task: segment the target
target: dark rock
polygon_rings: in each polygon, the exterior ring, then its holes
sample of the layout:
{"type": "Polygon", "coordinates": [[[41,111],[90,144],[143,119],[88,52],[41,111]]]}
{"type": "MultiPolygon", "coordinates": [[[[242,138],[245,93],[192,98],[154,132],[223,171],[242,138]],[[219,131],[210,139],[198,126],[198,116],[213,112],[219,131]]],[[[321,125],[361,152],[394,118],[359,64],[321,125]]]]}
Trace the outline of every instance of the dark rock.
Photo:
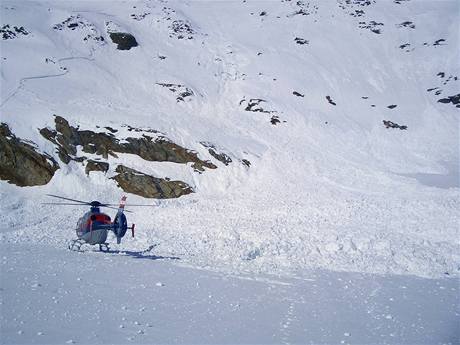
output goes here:
{"type": "Polygon", "coordinates": [[[110,127],[106,126],[107,127],[103,127],[108,130],[112,133],[115,133],[119,131],[116,129],[114,129],[110,127]]]}
{"type": "MultiPolygon", "coordinates": [[[[129,16],[135,20],[140,21],[144,19],[145,19],[146,16],[150,15],[150,12],[144,12],[146,13],[138,14],[132,14],[129,16]]],[[[134,6],[133,8],[135,8],[134,6]]]]}
{"type": "Polygon", "coordinates": [[[120,50],[129,50],[134,47],[138,46],[138,44],[135,38],[132,34],[128,33],[115,32],[111,32],[109,35],[113,43],[117,44],[117,49],[120,50]]]}
{"type": "Polygon", "coordinates": [[[332,105],[336,106],[336,104],[332,99],[330,96],[326,96],[326,98],[329,104],[330,103],[332,105]]]}
{"type": "Polygon", "coordinates": [[[104,132],[98,133],[87,130],[79,130],[78,128],[70,126],[67,120],[59,116],[55,117],[56,130],[45,128],[40,130],[41,135],[55,144],[58,148],[58,152],[59,156],[63,162],[67,163],[71,160],[78,160],[76,146],[82,146],[82,151],[91,154],[97,154],[106,159],[110,156],[117,157],[116,153],[129,153],[137,155],[146,160],[151,161],[165,161],[184,164],[189,163],[193,163],[192,167],[199,171],[204,171],[204,168],[214,169],[218,167],[208,161],[204,161],[200,160],[195,152],[186,149],[170,141],[164,137],[159,137],[155,139],[145,134],[138,138],[127,137],[122,144],[113,134],[104,132]]]}
{"type": "Polygon", "coordinates": [[[385,120],[383,120],[383,124],[384,124],[386,128],[397,128],[401,130],[406,130],[407,128],[407,126],[403,125],[402,126],[395,123],[391,121],[385,120]]]}
{"type": "MultiPolygon", "coordinates": [[[[250,99],[247,103],[247,105],[245,109],[245,111],[258,112],[267,113],[271,113],[271,111],[264,110],[260,105],[260,103],[266,103],[267,101],[263,99],[250,99]]],[[[240,105],[245,101],[246,100],[241,100],[243,101],[240,101],[240,105]]]]}
{"type": "Polygon", "coordinates": [[[125,124],[121,126],[124,127],[126,127],[128,131],[140,132],[144,132],[153,133],[161,134],[160,132],[154,129],[150,128],[139,128],[130,126],[130,125],[125,124]]]}
{"type": "Polygon", "coordinates": [[[271,124],[274,125],[275,125],[281,122],[279,119],[279,117],[275,115],[273,115],[270,120],[271,124]]]}
{"type": "Polygon", "coordinates": [[[398,106],[396,105],[390,105],[388,106],[387,107],[387,108],[392,109],[396,108],[398,106]]]}
{"type": "Polygon", "coordinates": [[[55,160],[47,154],[40,154],[31,143],[27,143],[14,135],[9,128],[7,124],[1,122],[0,127],[0,179],[19,186],[29,186],[44,185],[48,183],[54,175],[59,166],[55,160]]]}
{"type": "Polygon", "coordinates": [[[262,11],[259,15],[260,16],[266,16],[267,14],[267,12],[266,11],[262,11]]]}
{"type": "Polygon", "coordinates": [[[16,26],[12,27],[8,24],[4,25],[0,28],[0,36],[1,34],[3,40],[12,39],[16,38],[21,35],[25,36],[29,34],[29,33],[23,26],[19,27],[16,26]]]}
{"type": "Polygon", "coordinates": [[[71,16],[65,20],[60,23],[54,25],[52,29],[59,31],[65,31],[69,30],[73,31],[77,30],[82,32],[82,34],[86,34],[82,40],[87,42],[92,40],[99,44],[105,44],[105,40],[99,33],[95,25],[89,22],[83,18],[79,15],[74,15],[76,16],[71,16]]]}
{"type": "Polygon", "coordinates": [[[207,142],[201,142],[201,143],[204,147],[208,148],[208,152],[215,158],[227,166],[232,162],[232,159],[226,154],[222,152],[217,152],[217,148],[211,143],[207,142]]]}
{"type": "Polygon", "coordinates": [[[296,91],[293,91],[293,94],[296,96],[300,97],[304,97],[304,94],[302,94],[296,91]]]}
{"type": "Polygon", "coordinates": [[[433,46],[444,45],[446,44],[440,44],[447,41],[444,39],[438,39],[440,40],[436,40],[434,44],[433,45],[433,46]]]}
{"type": "Polygon", "coordinates": [[[396,26],[400,28],[403,27],[408,27],[414,29],[415,29],[415,24],[412,24],[414,23],[410,21],[406,21],[404,22],[399,24],[396,26]]]}
{"type": "Polygon", "coordinates": [[[445,73],[444,72],[440,72],[436,75],[440,77],[440,78],[444,78],[445,77],[445,73]]]}
{"type": "Polygon", "coordinates": [[[297,37],[294,39],[297,44],[304,45],[306,44],[307,46],[309,43],[309,41],[305,39],[297,37]]]}
{"type": "Polygon", "coordinates": [[[154,140],[150,136],[143,135],[143,138],[125,138],[128,143],[124,143],[115,148],[116,152],[135,154],[148,161],[165,161],[185,164],[189,162],[195,163],[191,166],[198,171],[204,171],[204,167],[211,169],[216,169],[217,167],[209,161],[203,161],[199,159],[196,153],[186,149],[174,143],[163,137],[160,137],[154,140]]]}
{"type": "Polygon", "coordinates": [[[247,165],[245,166],[249,167],[251,166],[251,162],[249,160],[243,159],[241,161],[243,165],[247,165]]]}
{"type": "Polygon", "coordinates": [[[453,103],[451,104],[456,105],[456,107],[460,108],[460,94],[456,94],[458,95],[449,96],[445,98],[439,99],[438,102],[447,104],[449,103],[453,103]]]}
{"type": "Polygon", "coordinates": [[[365,12],[362,10],[355,10],[354,12],[350,13],[351,16],[356,17],[361,17],[365,15],[365,12]]]}
{"type": "MultiPolygon", "coordinates": [[[[248,102],[246,99],[242,99],[239,104],[241,105],[244,103],[246,103],[245,111],[256,112],[264,113],[269,114],[275,114],[278,112],[271,110],[266,110],[259,104],[263,103],[267,103],[267,101],[263,99],[250,99],[248,102]]],[[[278,115],[272,115],[271,120],[270,118],[270,123],[274,125],[281,122],[278,115]]],[[[285,122],[287,121],[282,121],[285,122]]]]}
{"type": "Polygon", "coordinates": [[[190,40],[194,38],[195,31],[193,29],[190,23],[186,21],[182,20],[174,20],[169,27],[172,33],[168,36],[171,37],[175,37],[178,39],[184,39],[186,38],[190,40]]]}
{"type": "Polygon", "coordinates": [[[380,26],[384,26],[384,24],[382,23],[377,22],[373,21],[366,22],[362,21],[361,23],[360,21],[358,27],[362,29],[368,29],[372,32],[377,34],[381,34],[380,26]]]}
{"type": "Polygon", "coordinates": [[[180,181],[171,181],[168,179],[164,179],[151,176],[119,164],[116,169],[117,175],[112,178],[119,184],[117,185],[126,192],[142,196],[142,197],[149,198],[164,199],[175,198],[195,192],[190,186],[184,182],[180,181]]]}
{"type": "Polygon", "coordinates": [[[188,97],[194,96],[194,92],[189,88],[185,86],[180,84],[164,83],[155,83],[158,85],[169,89],[172,93],[176,95],[176,98],[177,102],[183,101],[188,97]]]}
{"type": "Polygon", "coordinates": [[[91,160],[87,160],[87,164],[85,168],[85,172],[88,176],[90,171],[100,171],[105,173],[107,172],[109,168],[109,164],[105,162],[91,160]]]}

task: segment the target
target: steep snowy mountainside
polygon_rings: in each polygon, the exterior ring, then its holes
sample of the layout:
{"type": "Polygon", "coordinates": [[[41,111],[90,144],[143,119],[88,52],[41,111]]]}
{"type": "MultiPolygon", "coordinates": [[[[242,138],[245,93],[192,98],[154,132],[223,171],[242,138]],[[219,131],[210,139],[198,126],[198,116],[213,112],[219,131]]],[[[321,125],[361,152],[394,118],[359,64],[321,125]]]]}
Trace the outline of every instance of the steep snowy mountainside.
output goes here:
{"type": "MultiPolygon", "coordinates": [[[[157,202],[155,209],[134,214],[132,219],[140,228],[138,238],[124,243],[127,248],[144,249],[157,242],[162,253],[182,254],[193,263],[226,269],[280,271],[310,267],[385,273],[415,274],[424,276],[459,275],[459,116],[459,5],[457,1],[385,1],[333,0],[329,1],[49,1],[2,1],[1,119],[18,138],[34,142],[40,152],[47,153],[61,166],[47,185],[20,188],[1,181],[2,217],[5,241],[29,241],[61,246],[72,236],[71,231],[56,232],[64,220],[75,218],[75,210],[61,209],[58,217],[50,206],[38,211],[30,205],[43,201],[44,193],[60,194],[81,199],[116,200],[122,191],[112,179],[119,164],[156,177],[184,181],[196,192],[176,200],[157,202]],[[40,134],[40,129],[57,130],[55,115],[63,117],[75,129],[113,134],[122,144],[131,137],[163,137],[218,167],[197,172],[190,162],[150,161],[128,152],[104,156],[77,143],[76,161],[63,162],[54,143],[40,134]],[[113,32],[132,35],[138,45],[119,51],[109,35],[113,32]],[[110,164],[107,172],[84,173],[89,159],[110,164]],[[233,159],[227,166],[210,152],[210,146],[233,159]],[[13,29],[10,39],[4,33],[13,29]]],[[[129,200],[142,202],[138,196],[129,195],[129,200]]]]}

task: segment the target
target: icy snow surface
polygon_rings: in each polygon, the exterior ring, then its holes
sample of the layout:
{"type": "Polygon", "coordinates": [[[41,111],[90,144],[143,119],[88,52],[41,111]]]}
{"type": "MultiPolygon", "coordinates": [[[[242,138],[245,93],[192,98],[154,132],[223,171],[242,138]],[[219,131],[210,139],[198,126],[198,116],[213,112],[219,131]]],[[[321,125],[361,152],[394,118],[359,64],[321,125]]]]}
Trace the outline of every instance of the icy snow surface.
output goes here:
{"type": "Polygon", "coordinates": [[[457,344],[459,338],[458,321],[459,287],[455,280],[433,280],[404,276],[382,276],[353,273],[336,273],[323,271],[305,272],[297,277],[231,275],[188,267],[176,259],[148,253],[75,253],[59,249],[15,245],[9,246],[1,245],[2,253],[1,265],[2,281],[0,321],[3,344],[62,344],[72,341],[77,344],[287,344],[457,344]]]}
{"type": "MultiPolygon", "coordinates": [[[[263,320],[242,325],[249,338],[230,337],[239,323],[214,333],[217,338],[199,338],[201,332],[190,325],[191,338],[171,338],[167,330],[159,334],[158,342],[289,342],[307,340],[332,343],[349,342],[360,331],[359,342],[458,342],[452,320],[458,321],[458,279],[460,272],[459,108],[437,100],[459,94],[459,1],[401,1],[309,1],[1,1],[1,25],[22,26],[30,33],[1,41],[1,122],[6,122],[17,136],[35,142],[41,150],[53,155],[61,166],[47,186],[20,188],[0,180],[0,241],[6,258],[2,267],[2,329],[8,342],[48,342],[50,329],[18,325],[22,319],[12,314],[28,315],[27,303],[12,309],[11,305],[31,299],[46,285],[42,299],[35,300],[43,311],[57,299],[68,298],[68,315],[81,321],[71,309],[86,301],[86,315],[100,315],[107,308],[111,315],[92,322],[110,321],[113,339],[95,331],[83,339],[63,333],[59,341],[103,342],[118,341],[117,331],[134,340],[151,331],[145,324],[152,314],[136,327],[117,308],[150,308],[155,302],[142,292],[135,302],[128,302],[142,284],[166,294],[183,318],[178,287],[170,287],[201,279],[227,303],[223,310],[211,304],[223,319],[244,296],[232,290],[227,301],[220,278],[229,276],[279,276],[290,285],[243,283],[239,277],[228,281],[246,291],[255,320],[269,312],[278,316],[270,322],[286,324],[291,307],[307,311],[309,302],[333,312],[335,293],[344,298],[336,303],[357,303],[356,309],[341,306],[339,312],[357,314],[368,312],[364,296],[372,293],[374,281],[383,289],[367,320],[376,332],[338,327],[303,339],[305,324],[324,319],[303,314],[293,337],[278,331],[262,339],[263,320]],[[110,178],[119,162],[155,176],[182,180],[194,186],[196,193],[176,200],[152,201],[128,194],[128,204],[152,202],[152,208],[136,209],[127,219],[136,224],[136,238],[125,238],[121,246],[111,249],[142,256],[176,257],[180,260],[136,260],[129,255],[76,254],[64,252],[68,240],[74,238],[74,225],[85,209],[44,205],[47,192],[86,201],[117,202],[122,192],[110,178]],[[54,125],[54,114],[65,117],[74,126],[97,131],[108,125],[126,135],[125,125],[155,129],[180,145],[197,151],[200,158],[212,161],[219,168],[198,174],[189,166],[165,162],[149,162],[127,153],[108,158],[111,168],[107,175],[95,171],[86,177],[83,166],[73,161],[68,166],[59,161],[54,146],[40,135],[37,129],[54,125]],[[140,46],[120,52],[107,35],[112,29],[133,34],[140,46]],[[406,320],[397,320],[384,299],[406,296],[413,309],[398,305],[406,320]],[[233,159],[228,167],[215,160],[200,142],[211,142],[233,159]],[[79,285],[70,267],[92,282],[81,283],[82,288],[95,290],[89,301],[77,293],[79,285]],[[180,101],[176,94],[161,84],[180,84],[194,92],[180,101]],[[354,298],[347,298],[339,279],[352,281],[354,298]],[[43,272],[36,258],[41,258],[50,277],[22,283],[43,272]],[[316,288],[293,278],[310,275],[319,282],[316,288]],[[284,303],[270,302],[265,310],[252,300],[287,299],[284,303]],[[267,112],[244,111],[253,99],[263,99],[256,108],[267,112]],[[407,126],[407,131],[383,126],[383,119],[407,126]],[[70,266],[63,270],[63,280],[57,278],[60,256],[70,266]],[[118,267],[137,265],[131,276],[122,274],[118,267]],[[406,332],[413,321],[415,329],[407,338],[397,332],[406,332]],[[434,337],[420,335],[430,323],[434,337]],[[405,295],[399,287],[406,284],[415,295],[405,295]],[[269,290],[275,285],[286,291],[272,295],[269,290]],[[309,292],[321,293],[321,299],[312,302],[309,292]],[[109,289],[110,304],[99,301],[109,289]],[[24,273],[7,273],[17,265],[24,273]],[[281,121],[274,126],[269,122],[273,115],[281,121]],[[241,163],[242,158],[251,161],[249,169],[241,163]],[[409,310],[422,319],[415,323],[409,310]],[[102,272],[84,275],[86,269],[102,272]],[[59,25],[78,22],[78,27],[59,25]],[[447,288],[438,292],[437,283],[447,288]],[[176,281],[169,273],[181,275],[176,281]]],[[[197,290],[186,303],[204,303],[203,291],[197,290]]],[[[189,311],[211,310],[203,304],[189,311]]],[[[173,317],[170,309],[162,323],[173,317]]],[[[347,314],[336,318],[353,319],[347,314]]]]}

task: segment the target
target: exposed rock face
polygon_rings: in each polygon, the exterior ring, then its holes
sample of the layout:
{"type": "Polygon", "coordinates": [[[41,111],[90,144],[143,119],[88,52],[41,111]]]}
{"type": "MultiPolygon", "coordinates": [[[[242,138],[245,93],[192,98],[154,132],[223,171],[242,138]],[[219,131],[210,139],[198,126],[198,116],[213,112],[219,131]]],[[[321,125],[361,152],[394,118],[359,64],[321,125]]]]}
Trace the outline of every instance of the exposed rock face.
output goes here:
{"type": "Polygon", "coordinates": [[[242,159],[241,162],[246,166],[249,168],[251,166],[251,162],[245,159],[242,159]]]}
{"type": "MultiPolygon", "coordinates": [[[[278,111],[271,110],[267,110],[263,108],[262,109],[261,103],[267,103],[267,101],[263,99],[254,98],[250,98],[248,102],[246,99],[242,99],[239,103],[240,106],[246,104],[245,111],[256,112],[264,113],[269,114],[273,114],[270,119],[270,124],[275,125],[281,122],[281,121],[278,115],[276,115],[278,111]]],[[[282,121],[285,122],[287,121],[282,121]]]]}
{"type": "Polygon", "coordinates": [[[117,44],[117,49],[120,50],[128,50],[134,47],[138,46],[138,44],[135,38],[132,34],[128,33],[116,32],[112,32],[110,33],[109,34],[111,39],[113,43],[117,44]]]}
{"type": "Polygon", "coordinates": [[[7,25],[3,25],[0,29],[0,36],[1,34],[3,40],[12,39],[13,39],[19,36],[25,36],[29,34],[29,32],[22,26],[18,28],[17,26],[10,27],[10,24],[5,24],[7,25]]]}
{"type": "Polygon", "coordinates": [[[199,171],[204,171],[204,168],[216,169],[217,167],[209,161],[204,161],[200,160],[195,152],[186,149],[170,141],[164,137],[153,138],[145,134],[140,138],[127,137],[122,144],[112,133],[98,133],[88,130],[80,130],[69,125],[68,121],[59,116],[55,117],[56,130],[44,128],[39,131],[44,137],[57,145],[59,157],[63,162],[67,163],[71,160],[82,161],[86,159],[85,157],[77,157],[77,146],[81,145],[83,152],[100,155],[107,160],[109,154],[110,156],[117,157],[116,153],[128,153],[137,155],[146,160],[151,161],[165,161],[184,164],[189,163],[193,163],[192,167],[199,171]]]}
{"type": "Polygon", "coordinates": [[[105,173],[107,172],[109,168],[109,164],[105,162],[90,160],[88,160],[85,168],[85,172],[88,176],[90,171],[100,171],[105,173]]]}
{"type": "Polygon", "coordinates": [[[218,152],[216,147],[212,143],[206,142],[201,142],[201,143],[204,147],[208,148],[208,152],[215,158],[227,166],[232,162],[232,159],[226,153],[222,152],[218,152]]]}
{"type": "Polygon", "coordinates": [[[445,98],[439,99],[438,102],[443,103],[451,103],[457,107],[458,108],[460,108],[460,94],[456,94],[458,95],[450,96],[449,96],[445,98]]]}
{"type": "Polygon", "coordinates": [[[302,94],[296,91],[293,91],[293,95],[300,97],[304,97],[304,94],[302,94]]]}
{"type": "Polygon", "coordinates": [[[181,181],[171,181],[168,179],[163,179],[154,177],[140,172],[122,165],[119,165],[116,169],[117,175],[113,178],[124,191],[130,193],[138,195],[147,198],[167,199],[171,198],[175,198],[192,193],[193,189],[187,184],[181,181]]]}
{"type": "Polygon", "coordinates": [[[329,104],[336,106],[336,104],[332,99],[330,96],[326,96],[326,98],[329,104]]]}
{"type": "Polygon", "coordinates": [[[180,84],[164,83],[156,83],[156,85],[158,85],[168,89],[175,95],[176,95],[176,101],[179,102],[187,100],[185,99],[189,100],[187,97],[195,96],[193,90],[188,87],[185,86],[180,84]]]}
{"type": "Polygon", "coordinates": [[[303,38],[296,37],[295,40],[296,43],[302,45],[306,45],[304,44],[308,45],[309,43],[309,41],[303,38]]]}
{"type": "Polygon", "coordinates": [[[407,126],[403,125],[400,125],[395,123],[391,121],[385,120],[383,120],[383,124],[384,124],[386,128],[396,128],[402,130],[407,130],[407,126]]]}
{"type": "Polygon", "coordinates": [[[5,180],[19,186],[28,186],[45,185],[50,181],[59,166],[53,158],[46,154],[38,153],[34,147],[30,144],[25,142],[18,138],[12,133],[7,124],[1,122],[0,127],[0,179],[5,180]]]}
{"type": "Polygon", "coordinates": [[[52,29],[59,31],[75,31],[79,33],[83,41],[88,42],[94,42],[100,45],[104,45],[105,43],[104,37],[101,35],[96,26],[92,23],[83,18],[79,14],[73,15],[68,18],[60,23],[54,25],[52,29]]]}
{"type": "Polygon", "coordinates": [[[169,37],[175,37],[178,39],[188,39],[190,40],[194,38],[195,31],[194,30],[189,22],[182,20],[174,20],[169,27],[171,31],[169,37]]]}

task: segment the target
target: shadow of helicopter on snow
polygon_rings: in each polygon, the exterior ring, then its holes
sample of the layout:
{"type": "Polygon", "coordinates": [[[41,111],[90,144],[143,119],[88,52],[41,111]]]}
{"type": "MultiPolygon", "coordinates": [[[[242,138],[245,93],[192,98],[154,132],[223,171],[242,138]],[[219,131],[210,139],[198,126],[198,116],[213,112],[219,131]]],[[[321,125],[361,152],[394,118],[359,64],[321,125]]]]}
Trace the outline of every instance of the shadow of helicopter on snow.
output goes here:
{"type": "Polygon", "coordinates": [[[154,248],[158,246],[157,244],[155,245],[151,245],[148,249],[141,251],[118,250],[109,250],[105,253],[114,254],[118,254],[122,256],[127,256],[132,257],[136,259],[160,260],[181,260],[180,257],[174,256],[163,256],[159,255],[151,254],[151,252],[154,248]]]}

